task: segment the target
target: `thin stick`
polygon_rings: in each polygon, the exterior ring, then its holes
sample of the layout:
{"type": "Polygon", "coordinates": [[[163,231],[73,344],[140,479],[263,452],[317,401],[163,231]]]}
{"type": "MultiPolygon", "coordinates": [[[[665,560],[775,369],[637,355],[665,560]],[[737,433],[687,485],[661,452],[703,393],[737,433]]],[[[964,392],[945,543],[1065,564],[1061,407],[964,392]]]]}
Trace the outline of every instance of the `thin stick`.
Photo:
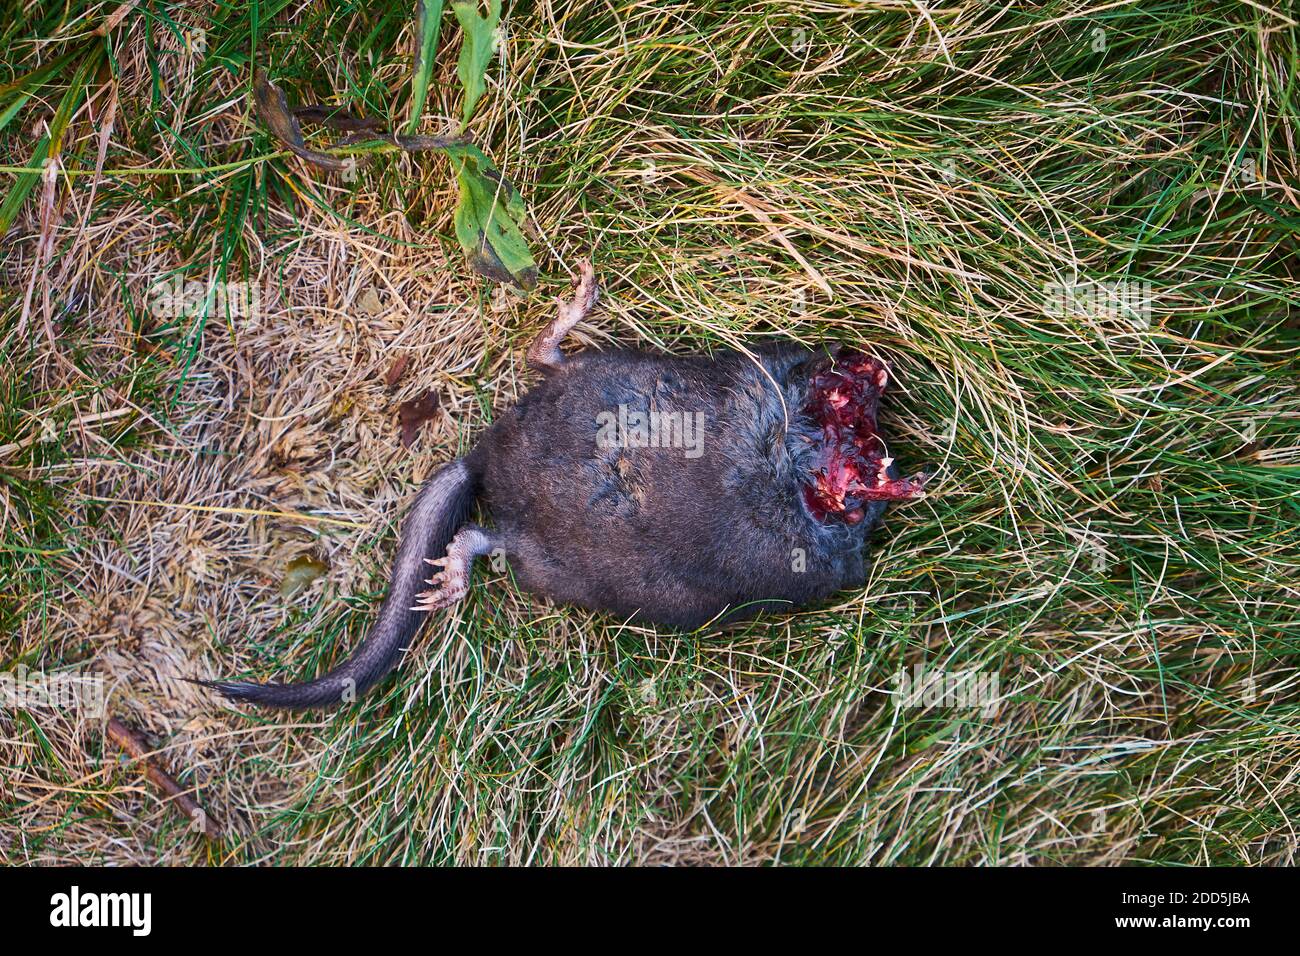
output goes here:
{"type": "Polygon", "coordinates": [[[216,818],[205,811],[191,796],[191,791],[184,788],[154,761],[154,753],[140,735],[117,717],[113,717],[108,722],[106,731],[108,736],[135,761],[141,763],[148,779],[166,794],[191,821],[198,821],[206,838],[217,840],[222,837],[222,828],[216,818]]]}

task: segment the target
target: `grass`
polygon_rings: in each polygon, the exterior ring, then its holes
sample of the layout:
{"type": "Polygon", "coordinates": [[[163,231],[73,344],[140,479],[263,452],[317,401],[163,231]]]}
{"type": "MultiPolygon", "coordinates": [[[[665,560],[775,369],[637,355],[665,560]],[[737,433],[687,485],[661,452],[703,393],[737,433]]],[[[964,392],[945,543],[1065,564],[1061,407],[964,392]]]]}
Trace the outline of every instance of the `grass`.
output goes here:
{"type": "MultiPolygon", "coordinates": [[[[0,855],[10,863],[543,864],[1288,864],[1297,859],[1295,746],[1300,743],[1297,323],[1297,15],[1285,5],[1201,2],[996,4],[776,3],[517,5],[469,130],[528,199],[541,282],[532,297],[498,291],[468,269],[451,233],[455,183],[441,155],[381,156],[348,184],[285,155],[252,115],[248,96],[255,61],[298,103],[333,102],[398,125],[407,122],[416,16],[406,5],[139,2],[103,40],[90,34],[112,7],[25,3],[0,29],[0,223],[0,349],[0,661],[52,673],[82,663],[107,680],[110,709],[150,736],[165,763],[231,831],[208,843],[105,744],[102,725],[80,714],[36,708],[0,711],[0,855]],[[316,675],[359,641],[382,593],[397,518],[417,483],[527,387],[521,354],[578,257],[593,249],[608,295],[578,339],[684,351],[773,338],[863,342],[894,368],[887,420],[902,467],[935,472],[929,500],[891,513],[868,581],[830,605],[756,622],[737,634],[674,635],[532,600],[486,566],[462,610],[431,623],[395,678],[354,708],[299,718],[232,711],[178,678],[197,674],[292,679],[316,675]],[[998,676],[997,710],[896,706],[894,675],[916,666],[998,676]],[[259,314],[154,315],[149,289],[169,277],[260,284],[259,314]],[[1092,282],[1149,290],[1149,309],[1051,308],[1054,287],[1092,282]],[[397,441],[396,405],[434,387],[444,409],[409,452],[397,441]],[[298,595],[280,594],[284,566],[303,553],[328,562],[329,573],[298,595]],[[400,355],[411,367],[392,393],[382,378],[400,355]],[[64,173],[47,186],[36,170],[50,154],[64,173]]],[[[446,12],[421,131],[441,134],[459,124],[458,28],[446,12]]]]}

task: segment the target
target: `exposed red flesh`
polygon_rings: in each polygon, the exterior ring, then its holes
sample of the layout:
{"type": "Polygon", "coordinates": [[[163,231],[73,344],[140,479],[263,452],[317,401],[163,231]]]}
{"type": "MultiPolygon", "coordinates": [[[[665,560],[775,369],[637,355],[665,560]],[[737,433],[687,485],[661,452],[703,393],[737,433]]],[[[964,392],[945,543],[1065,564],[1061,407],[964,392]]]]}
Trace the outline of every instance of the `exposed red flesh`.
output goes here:
{"type": "Polygon", "coordinates": [[[864,503],[874,501],[900,501],[924,496],[924,479],[890,479],[887,472],[890,463],[876,423],[879,397],[887,382],[887,370],[878,360],[856,352],[841,352],[833,364],[813,377],[804,411],[821,427],[821,439],[817,446],[815,463],[803,487],[804,502],[815,519],[825,522],[834,516],[852,525],[865,518],[864,503]]]}

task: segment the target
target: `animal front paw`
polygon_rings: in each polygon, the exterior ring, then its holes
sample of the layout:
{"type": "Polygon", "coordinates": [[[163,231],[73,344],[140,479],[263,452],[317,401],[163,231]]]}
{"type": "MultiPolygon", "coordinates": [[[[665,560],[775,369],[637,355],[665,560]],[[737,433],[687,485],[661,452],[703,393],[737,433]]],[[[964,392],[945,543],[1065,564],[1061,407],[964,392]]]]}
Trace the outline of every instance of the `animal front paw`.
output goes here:
{"type": "Polygon", "coordinates": [[[599,298],[599,285],[596,278],[591,258],[585,258],[579,261],[579,275],[573,286],[573,293],[571,301],[567,307],[577,313],[578,318],[574,321],[581,320],[593,308],[599,298]]]}

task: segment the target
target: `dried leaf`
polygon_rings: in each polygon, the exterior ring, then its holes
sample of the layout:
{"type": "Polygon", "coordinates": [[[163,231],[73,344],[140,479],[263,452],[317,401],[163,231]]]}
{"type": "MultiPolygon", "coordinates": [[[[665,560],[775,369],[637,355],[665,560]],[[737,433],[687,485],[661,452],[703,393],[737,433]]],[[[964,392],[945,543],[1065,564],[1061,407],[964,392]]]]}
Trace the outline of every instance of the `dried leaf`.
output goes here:
{"type": "Polygon", "coordinates": [[[440,404],[437,394],[430,389],[421,397],[402,403],[399,407],[400,436],[403,446],[409,448],[415,440],[422,425],[435,416],[440,404]]]}
{"type": "Polygon", "coordinates": [[[394,361],[384,379],[385,390],[392,391],[409,366],[410,358],[409,354],[403,354],[394,361]]]}
{"type": "Polygon", "coordinates": [[[292,114],[301,122],[312,122],[333,129],[348,132],[386,129],[386,124],[380,119],[373,117],[357,117],[350,114],[344,107],[340,107],[318,104],[296,108],[292,114]]]}
{"type": "Polygon", "coordinates": [[[321,168],[337,171],[352,165],[343,159],[307,148],[296,117],[290,110],[284,93],[269,80],[264,71],[259,69],[254,74],[254,93],[258,114],[274,136],[288,149],[305,160],[321,168]]]}
{"type": "Polygon", "coordinates": [[[280,595],[288,599],[308,587],[314,581],[328,573],[329,563],[309,554],[301,554],[289,561],[280,585],[280,595]]]}

